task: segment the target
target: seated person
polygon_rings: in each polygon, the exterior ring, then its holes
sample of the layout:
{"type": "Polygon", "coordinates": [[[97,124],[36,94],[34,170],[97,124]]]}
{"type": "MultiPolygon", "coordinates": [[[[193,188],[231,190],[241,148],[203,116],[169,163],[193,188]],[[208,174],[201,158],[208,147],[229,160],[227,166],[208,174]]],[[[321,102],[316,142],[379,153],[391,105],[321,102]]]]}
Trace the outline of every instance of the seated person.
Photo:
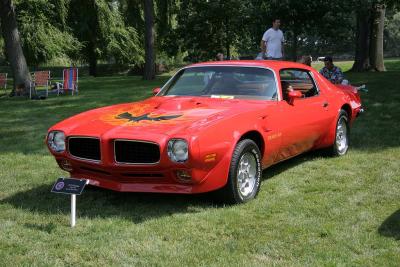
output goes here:
{"type": "Polygon", "coordinates": [[[306,65],[311,67],[312,61],[312,57],[309,55],[305,56],[302,56],[299,62],[306,65]]]}
{"type": "Polygon", "coordinates": [[[293,88],[288,81],[281,81],[282,90],[283,98],[283,99],[287,101],[289,100],[288,93],[295,90],[293,88]]]}
{"type": "Polygon", "coordinates": [[[224,59],[224,55],[222,53],[218,53],[216,56],[215,61],[223,61],[224,59]]]}
{"type": "Polygon", "coordinates": [[[325,67],[324,67],[320,70],[320,74],[324,75],[323,76],[334,84],[340,84],[343,82],[344,78],[343,74],[340,68],[334,65],[333,62],[332,57],[328,56],[324,58],[324,61],[325,67]]]}

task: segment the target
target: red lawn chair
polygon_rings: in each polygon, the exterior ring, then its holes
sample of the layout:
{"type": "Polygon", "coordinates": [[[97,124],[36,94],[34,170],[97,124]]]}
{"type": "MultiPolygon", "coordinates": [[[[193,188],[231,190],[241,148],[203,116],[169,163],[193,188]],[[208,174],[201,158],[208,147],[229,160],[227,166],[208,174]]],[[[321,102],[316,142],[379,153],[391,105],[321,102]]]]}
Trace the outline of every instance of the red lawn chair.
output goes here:
{"type": "Polygon", "coordinates": [[[5,93],[8,93],[6,92],[7,82],[7,73],[0,73],[0,88],[4,88],[5,93]]]}
{"type": "Polygon", "coordinates": [[[62,90],[63,90],[66,95],[70,90],[73,96],[75,94],[73,93],[78,93],[78,68],[69,68],[63,70],[63,82],[61,83],[57,83],[57,94],[59,95],[62,90]]]}
{"type": "Polygon", "coordinates": [[[37,88],[40,87],[45,87],[46,91],[46,97],[48,97],[48,91],[50,83],[50,71],[37,71],[33,73],[32,81],[30,85],[30,98],[32,98],[32,93],[37,91],[37,88]]]}

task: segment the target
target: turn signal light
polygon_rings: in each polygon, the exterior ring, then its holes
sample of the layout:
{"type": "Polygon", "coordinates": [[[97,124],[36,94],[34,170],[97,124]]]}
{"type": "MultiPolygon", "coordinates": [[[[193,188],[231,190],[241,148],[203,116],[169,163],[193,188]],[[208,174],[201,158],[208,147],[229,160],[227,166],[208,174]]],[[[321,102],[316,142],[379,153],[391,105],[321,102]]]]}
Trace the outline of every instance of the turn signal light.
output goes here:
{"type": "Polygon", "coordinates": [[[182,182],[187,183],[191,183],[192,181],[192,176],[190,172],[186,170],[177,170],[176,173],[176,175],[179,181],[182,182]]]}
{"type": "Polygon", "coordinates": [[[73,169],[71,163],[66,159],[61,159],[57,161],[59,162],[58,163],[60,167],[60,168],[68,172],[71,172],[73,169]]]}

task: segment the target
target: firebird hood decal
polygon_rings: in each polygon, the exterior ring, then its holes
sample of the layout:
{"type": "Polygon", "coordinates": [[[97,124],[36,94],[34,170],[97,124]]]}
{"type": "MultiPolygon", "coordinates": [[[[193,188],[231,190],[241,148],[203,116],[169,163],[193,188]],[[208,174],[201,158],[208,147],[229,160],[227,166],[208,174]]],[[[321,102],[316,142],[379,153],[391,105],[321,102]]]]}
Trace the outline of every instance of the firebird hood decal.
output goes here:
{"type": "Polygon", "coordinates": [[[119,119],[123,119],[126,120],[126,119],[130,122],[138,122],[143,120],[154,121],[158,121],[169,120],[177,118],[183,116],[181,115],[176,115],[164,116],[152,117],[148,117],[149,113],[148,113],[136,117],[131,114],[131,113],[127,112],[120,114],[115,118],[119,119]]]}
{"type": "Polygon", "coordinates": [[[183,111],[177,111],[161,110],[157,109],[155,105],[139,103],[136,104],[115,109],[100,116],[100,120],[112,125],[117,126],[123,125],[126,126],[140,126],[161,124],[164,125],[174,125],[190,120],[183,111]]]}
{"type": "Polygon", "coordinates": [[[185,131],[191,132],[199,130],[214,124],[217,121],[234,117],[245,112],[255,111],[265,107],[266,102],[254,102],[226,99],[181,97],[154,97],[144,101],[133,103],[127,103],[105,107],[85,112],[70,118],[56,125],[58,129],[62,128],[67,135],[92,135],[96,136],[100,135],[117,137],[121,135],[126,136],[132,134],[160,134],[171,135],[185,131]]]}

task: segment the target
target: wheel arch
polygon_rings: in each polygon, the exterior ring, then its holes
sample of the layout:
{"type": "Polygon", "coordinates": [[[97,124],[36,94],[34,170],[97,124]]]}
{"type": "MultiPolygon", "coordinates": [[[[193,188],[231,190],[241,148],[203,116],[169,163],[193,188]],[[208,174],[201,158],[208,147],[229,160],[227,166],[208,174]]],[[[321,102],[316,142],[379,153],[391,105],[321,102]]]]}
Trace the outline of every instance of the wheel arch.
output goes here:
{"type": "Polygon", "coordinates": [[[341,109],[345,111],[346,111],[346,112],[348,116],[349,122],[352,121],[352,110],[350,105],[346,103],[347,104],[342,105],[341,109]]]}
{"type": "Polygon", "coordinates": [[[245,139],[249,139],[255,142],[259,149],[261,154],[261,158],[264,154],[265,148],[265,142],[260,132],[256,131],[257,130],[253,130],[245,133],[241,136],[237,143],[245,139]]]}

